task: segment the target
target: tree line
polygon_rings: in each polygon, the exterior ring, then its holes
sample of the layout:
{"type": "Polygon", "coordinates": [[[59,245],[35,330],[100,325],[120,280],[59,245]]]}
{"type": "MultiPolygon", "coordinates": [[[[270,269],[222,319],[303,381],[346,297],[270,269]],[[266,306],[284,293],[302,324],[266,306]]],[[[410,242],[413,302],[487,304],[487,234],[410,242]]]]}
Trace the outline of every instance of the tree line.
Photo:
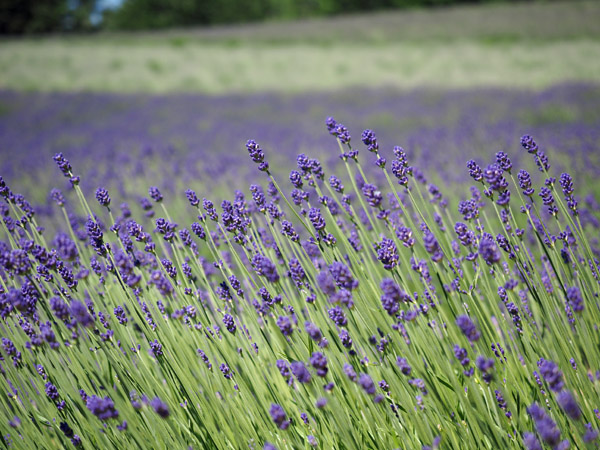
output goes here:
{"type": "Polygon", "coordinates": [[[0,34],[29,34],[63,32],[89,32],[102,29],[123,30],[142,30],[205,25],[254,22],[269,19],[292,19],[395,8],[426,7],[471,3],[488,3],[500,0],[124,0],[120,7],[112,9],[104,9],[100,0],[0,0],[0,34]]]}

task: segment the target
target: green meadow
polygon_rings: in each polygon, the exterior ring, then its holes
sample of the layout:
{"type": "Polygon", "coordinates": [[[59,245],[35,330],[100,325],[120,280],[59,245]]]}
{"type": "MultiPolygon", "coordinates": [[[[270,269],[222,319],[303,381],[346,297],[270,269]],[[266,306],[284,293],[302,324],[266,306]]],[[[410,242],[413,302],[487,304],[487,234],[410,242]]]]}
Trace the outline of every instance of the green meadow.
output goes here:
{"type": "Polygon", "coordinates": [[[338,89],[360,86],[408,89],[419,87],[464,88],[490,86],[540,89],[564,81],[598,81],[600,73],[600,1],[571,1],[453,7],[430,10],[391,11],[323,19],[140,33],[104,33],[76,36],[54,36],[0,41],[0,88],[33,91],[98,91],[164,93],[169,92],[195,92],[221,94],[235,92],[296,92],[338,89]]]}

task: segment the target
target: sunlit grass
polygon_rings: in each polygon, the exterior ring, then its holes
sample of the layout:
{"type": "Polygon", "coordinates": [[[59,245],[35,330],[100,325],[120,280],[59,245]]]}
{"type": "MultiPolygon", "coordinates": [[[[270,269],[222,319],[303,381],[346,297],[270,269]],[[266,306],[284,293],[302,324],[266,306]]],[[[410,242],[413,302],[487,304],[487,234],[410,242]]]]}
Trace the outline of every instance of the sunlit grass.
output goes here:
{"type": "Polygon", "coordinates": [[[358,86],[391,87],[406,89],[426,86],[447,87],[507,86],[512,87],[543,88],[562,81],[598,81],[600,77],[600,33],[596,25],[600,18],[600,2],[558,2],[549,4],[523,4],[385,13],[287,23],[275,23],[193,30],[130,34],[117,33],[78,37],[58,37],[0,42],[0,88],[28,90],[143,92],[178,92],[187,91],[213,93],[271,91],[299,92],[309,90],[327,90],[358,86]]]}
{"type": "Polygon", "coordinates": [[[115,47],[91,43],[21,42],[6,44],[0,55],[0,68],[3,74],[0,87],[24,90],[147,92],[197,91],[211,93],[237,92],[326,90],[357,86],[408,88],[427,86],[450,87],[504,86],[542,88],[563,81],[596,81],[600,73],[600,43],[588,40],[531,44],[507,43],[491,46],[469,41],[395,44],[373,46],[341,44],[332,49],[303,44],[277,47],[258,45],[230,48],[217,44],[198,45],[181,49],[174,49],[168,45],[136,46],[134,50],[128,47],[115,47]]]}

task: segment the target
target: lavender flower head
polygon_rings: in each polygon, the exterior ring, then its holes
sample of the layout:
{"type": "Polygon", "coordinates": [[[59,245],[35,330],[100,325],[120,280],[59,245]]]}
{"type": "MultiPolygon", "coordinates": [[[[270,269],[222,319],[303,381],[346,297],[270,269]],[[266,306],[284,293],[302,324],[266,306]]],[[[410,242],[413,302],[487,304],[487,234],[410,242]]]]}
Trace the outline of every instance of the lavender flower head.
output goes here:
{"type": "Polygon", "coordinates": [[[90,244],[95,251],[98,255],[103,256],[107,254],[107,249],[103,239],[103,234],[98,223],[89,216],[86,225],[87,235],[89,239],[90,244]]]}
{"type": "Polygon", "coordinates": [[[398,356],[397,359],[396,363],[397,365],[405,376],[409,376],[411,373],[412,369],[407,360],[408,359],[398,356]]]}
{"type": "Polygon", "coordinates": [[[550,389],[555,392],[559,392],[563,389],[564,385],[563,376],[562,372],[558,368],[557,364],[549,360],[541,359],[538,363],[541,375],[548,384],[550,389]]]}
{"type": "Polygon", "coordinates": [[[54,401],[58,400],[59,396],[58,390],[57,390],[56,386],[51,383],[52,382],[47,382],[45,385],[45,392],[46,394],[50,399],[54,401]]]}
{"type": "Polygon", "coordinates": [[[360,386],[364,389],[366,393],[370,395],[374,395],[376,391],[375,385],[372,379],[369,375],[365,373],[361,373],[358,382],[360,386]]]}
{"type": "Polygon", "coordinates": [[[338,122],[332,117],[328,117],[326,120],[326,126],[330,134],[334,136],[339,139],[342,144],[348,144],[351,139],[348,129],[342,124],[338,122]]]}
{"type": "Polygon", "coordinates": [[[505,171],[510,173],[510,171],[512,167],[512,163],[510,160],[509,156],[504,152],[501,151],[496,153],[496,161],[500,168],[505,171]]]}
{"type": "Polygon", "coordinates": [[[234,320],[233,316],[229,314],[225,314],[223,317],[222,321],[226,328],[230,333],[235,333],[236,329],[235,321],[234,320]]]}
{"type": "Polygon", "coordinates": [[[151,187],[150,187],[148,192],[149,192],[150,197],[157,203],[162,201],[163,199],[163,197],[161,193],[157,187],[153,186],[151,187]]]}
{"type": "Polygon", "coordinates": [[[584,301],[580,289],[576,286],[567,288],[566,296],[568,303],[574,312],[581,313],[584,309],[584,301]]]}
{"type": "Polygon", "coordinates": [[[377,153],[379,148],[375,134],[372,130],[368,129],[364,130],[361,136],[362,142],[366,145],[368,150],[371,152],[377,153]]]}
{"type": "Polygon", "coordinates": [[[337,285],[342,288],[349,290],[353,290],[358,288],[359,282],[353,275],[350,269],[344,264],[340,262],[336,261],[329,266],[330,272],[334,279],[337,285]]]}
{"type": "Polygon", "coordinates": [[[425,249],[428,253],[432,255],[432,260],[439,263],[443,258],[443,253],[440,247],[438,242],[433,233],[427,230],[424,236],[423,241],[425,249]]]}
{"type": "Polygon", "coordinates": [[[87,307],[84,304],[77,300],[72,300],[69,311],[70,314],[75,320],[78,324],[84,327],[89,327],[93,326],[94,322],[93,318],[90,314],[87,307]]]}
{"type": "Polygon", "coordinates": [[[110,204],[111,199],[107,190],[103,188],[99,187],[96,191],[96,198],[100,205],[103,206],[108,207],[110,204]]]}
{"type": "Polygon", "coordinates": [[[277,320],[277,326],[280,328],[281,332],[284,336],[290,336],[293,332],[293,328],[290,319],[286,316],[280,316],[277,320]]]}
{"type": "Polygon", "coordinates": [[[297,378],[299,382],[304,383],[309,383],[311,380],[311,376],[305,365],[300,361],[295,361],[290,364],[290,368],[294,376],[297,378]]]}
{"type": "Polygon", "coordinates": [[[400,302],[407,301],[407,296],[400,288],[394,280],[390,278],[384,278],[381,282],[380,286],[384,294],[381,297],[381,302],[384,309],[390,316],[396,315],[399,309],[400,302]]]}
{"type": "Polygon", "coordinates": [[[68,160],[64,157],[62,153],[56,153],[53,158],[54,160],[65,177],[70,178],[72,175],[72,168],[68,160]]]}
{"type": "Polygon", "coordinates": [[[543,450],[542,447],[534,433],[529,432],[525,432],[523,435],[523,443],[525,446],[527,450],[543,450]]]}
{"type": "Polygon", "coordinates": [[[556,424],[538,404],[534,403],[526,410],[532,417],[535,423],[536,429],[544,442],[553,447],[557,446],[560,441],[560,435],[561,433],[556,424]]]}
{"type": "Polygon", "coordinates": [[[316,342],[320,342],[323,337],[323,336],[320,330],[317,325],[306,320],[305,325],[305,330],[311,339],[316,342]]]}
{"type": "Polygon", "coordinates": [[[532,186],[531,175],[525,170],[520,170],[517,176],[519,182],[519,186],[523,192],[523,195],[531,197],[535,191],[532,186]]]}
{"type": "Polygon", "coordinates": [[[496,243],[492,237],[488,235],[484,234],[484,235],[480,242],[479,249],[479,253],[486,263],[489,265],[499,262],[501,258],[501,254],[499,249],[496,243]]]}
{"type": "Polygon", "coordinates": [[[89,410],[96,416],[101,420],[105,421],[112,418],[118,418],[119,412],[115,409],[113,401],[109,397],[101,398],[93,395],[88,397],[86,405],[89,410]]]}
{"type": "Polygon", "coordinates": [[[251,139],[246,142],[246,147],[253,162],[257,163],[259,166],[259,170],[263,171],[268,172],[269,168],[268,162],[264,160],[265,156],[264,153],[259,144],[251,139]]]}
{"type": "Polygon", "coordinates": [[[150,405],[153,409],[160,417],[164,418],[168,418],[170,414],[170,412],[167,404],[162,401],[159,397],[155,397],[152,401],[151,399],[150,405]]]}
{"type": "Polygon", "coordinates": [[[325,356],[320,352],[313,352],[310,358],[310,362],[312,366],[316,369],[316,372],[319,377],[324,377],[328,374],[327,360],[325,356]]]}
{"type": "Polygon", "coordinates": [[[476,181],[482,181],[483,179],[483,172],[480,166],[473,160],[469,160],[467,163],[467,167],[469,170],[469,175],[476,181]]]}
{"type": "Polygon", "coordinates": [[[470,342],[475,342],[480,339],[480,334],[475,325],[470,318],[466,315],[462,315],[457,317],[456,322],[457,325],[470,342]]]}
{"type": "Polygon", "coordinates": [[[383,200],[383,195],[379,189],[376,186],[371,184],[365,183],[362,188],[362,192],[366,198],[369,205],[377,209],[381,204],[383,200]]]}
{"type": "Polygon", "coordinates": [[[562,390],[557,396],[557,401],[560,406],[563,410],[571,419],[575,420],[579,420],[581,417],[581,410],[578,404],[570,391],[566,390],[562,390]]]}
{"type": "Polygon", "coordinates": [[[382,238],[381,242],[374,244],[377,254],[377,259],[383,263],[385,269],[391,270],[397,265],[399,260],[399,256],[397,248],[393,240],[385,238],[382,238]]]}
{"type": "Polygon", "coordinates": [[[538,150],[538,146],[530,135],[523,135],[520,140],[521,146],[530,153],[535,154],[538,150]]]}
{"type": "Polygon", "coordinates": [[[415,242],[412,231],[410,228],[401,226],[402,227],[397,228],[395,233],[399,240],[401,240],[404,246],[408,248],[412,248],[414,246],[415,242]]]}
{"type": "Polygon", "coordinates": [[[192,206],[196,207],[199,205],[200,201],[196,194],[196,192],[188,188],[185,192],[187,198],[191,205],[192,206]]]}
{"type": "Polygon", "coordinates": [[[290,173],[289,178],[292,185],[296,188],[300,189],[303,185],[302,177],[301,173],[293,169],[290,173]]]}
{"type": "Polygon", "coordinates": [[[343,370],[346,375],[351,381],[355,382],[357,379],[357,375],[352,365],[345,363],[343,367],[343,370]]]}
{"type": "Polygon", "coordinates": [[[280,405],[276,404],[271,404],[269,412],[273,421],[280,429],[284,430],[288,428],[290,424],[290,420],[286,420],[286,414],[284,410],[280,405]]]}
{"type": "Polygon", "coordinates": [[[314,207],[309,210],[308,217],[313,226],[317,232],[318,232],[322,231],[325,227],[326,225],[324,220],[321,214],[320,209],[314,207]]]}
{"type": "Polygon", "coordinates": [[[56,189],[52,189],[50,193],[50,197],[57,205],[61,207],[65,205],[65,200],[64,196],[60,190],[56,189]]]}
{"type": "Polygon", "coordinates": [[[347,324],[347,319],[343,311],[340,306],[336,306],[328,310],[328,314],[330,318],[336,325],[341,326],[346,326],[347,324]]]}
{"type": "Polygon", "coordinates": [[[280,278],[275,265],[270,259],[258,253],[254,255],[252,260],[252,264],[257,274],[264,277],[272,283],[276,283],[280,278]]]}

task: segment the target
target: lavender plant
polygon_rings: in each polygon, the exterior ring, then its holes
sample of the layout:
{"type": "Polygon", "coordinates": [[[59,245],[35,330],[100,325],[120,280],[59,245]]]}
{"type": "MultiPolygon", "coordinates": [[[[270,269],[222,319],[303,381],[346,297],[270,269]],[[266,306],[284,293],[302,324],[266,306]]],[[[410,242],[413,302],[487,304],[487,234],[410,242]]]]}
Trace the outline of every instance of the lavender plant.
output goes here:
{"type": "Polygon", "coordinates": [[[599,252],[589,238],[599,227],[593,208],[578,203],[576,179],[565,173],[553,178],[551,160],[530,135],[520,139],[525,153],[531,153],[542,176],[541,185],[505,151],[490,157],[491,165],[469,161],[463,174],[477,182],[466,199],[449,198],[411,162],[410,153],[397,146],[388,156],[371,129],[362,133],[365,157],[346,127],[331,117],[325,122],[343,171],[328,174],[319,161],[302,154],[288,178],[278,178],[267,161],[271,153],[252,139],[246,145],[260,181],[217,204],[211,192],[184,191],[187,208],[171,208],[172,200],[154,185],[135,213],[126,204],[116,209],[118,195],[101,187],[89,204],[68,159],[59,153],[54,159],[72,190],[50,194],[65,220],[52,238],[36,221],[34,208],[0,178],[3,239],[0,243],[0,312],[2,335],[0,372],[3,445],[21,448],[118,448],[135,447],[214,448],[553,448],[594,448],[598,437],[600,374],[599,252]],[[364,171],[365,162],[375,164],[376,171],[364,171]]]}

